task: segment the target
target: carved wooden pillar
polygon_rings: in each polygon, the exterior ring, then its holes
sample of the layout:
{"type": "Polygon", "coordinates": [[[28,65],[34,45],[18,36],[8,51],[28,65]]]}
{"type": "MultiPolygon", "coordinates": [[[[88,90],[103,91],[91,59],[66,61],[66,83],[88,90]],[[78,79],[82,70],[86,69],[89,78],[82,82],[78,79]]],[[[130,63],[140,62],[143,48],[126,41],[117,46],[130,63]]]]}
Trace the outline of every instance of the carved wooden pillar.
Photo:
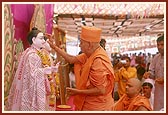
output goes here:
{"type": "Polygon", "coordinates": [[[18,62],[19,57],[21,52],[23,52],[24,48],[23,47],[22,41],[20,40],[17,41],[14,37],[14,30],[15,28],[13,24],[13,17],[11,11],[10,6],[11,5],[8,4],[4,5],[4,37],[2,41],[5,41],[1,43],[5,44],[4,45],[4,55],[3,60],[4,58],[4,63],[3,68],[4,66],[4,72],[2,78],[3,76],[4,81],[1,82],[4,82],[4,110],[6,110],[6,106],[10,89],[12,84],[15,73],[17,68],[18,62]]]}
{"type": "MultiPolygon", "coordinates": [[[[69,74],[68,69],[68,67],[69,65],[63,57],[58,54],[57,55],[57,61],[60,61],[61,62],[59,68],[59,74],[60,90],[60,95],[61,105],[65,105],[66,103],[66,87],[69,86],[69,79],[68,72],[69,74]]],[[[54,27],[54,36],[56,45],[64,51],[66,52],[66,39],[65,37],[66,33],[62,30],[57,27],[54,27]]]]}

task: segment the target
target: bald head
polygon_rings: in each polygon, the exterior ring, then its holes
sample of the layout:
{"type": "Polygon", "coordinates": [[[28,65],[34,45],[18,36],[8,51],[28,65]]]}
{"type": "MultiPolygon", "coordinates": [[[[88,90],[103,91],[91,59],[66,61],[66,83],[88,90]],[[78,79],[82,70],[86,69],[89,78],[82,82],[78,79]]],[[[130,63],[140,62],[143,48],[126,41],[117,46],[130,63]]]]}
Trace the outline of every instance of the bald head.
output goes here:
{"type": "Polygon", "coordinates": [[[126,84],[126,93],[129,97],[133,97],[138,94],[140,93],[141,89],[141,81],[139,79],[135,78],[132,78],[128,79],[128,80],[126,84]]]}
{"type": "Polygon", "coordinates": [[[141,88],[141,81],[137,78],[130,78],[128,81],[134,85],[135,87],[140,88],[141,88]]]}

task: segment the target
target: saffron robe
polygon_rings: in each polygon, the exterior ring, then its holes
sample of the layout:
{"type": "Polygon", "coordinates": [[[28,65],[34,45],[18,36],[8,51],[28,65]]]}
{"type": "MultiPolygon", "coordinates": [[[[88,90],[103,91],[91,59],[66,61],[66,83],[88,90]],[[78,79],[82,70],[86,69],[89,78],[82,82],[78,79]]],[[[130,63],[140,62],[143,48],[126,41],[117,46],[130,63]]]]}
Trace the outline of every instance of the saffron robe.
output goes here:
{"type": "Polygon", "coordinates": [[[149,110],[147,111],[151,111],[152,109],[150,104],[149,99],[144,96],[140,95],[138,95],[135,97],[130,99],[130,97],[129,99],[125,93],[114,105],[113,110],[116,111],[135,111],[141,106],[145,107],[145,108],[149,110]]]}
{"type": "Polygon", "coordinates": [[[126,91],[126,88],[125,90],[127,80],[131,78],[136,78],[137,76],[137,71],[135,67],[128,67],[127,70],[125,68],[124,71],[119,71],[115,73],[115,82],[118,82],[118,91],[119,97],[122,97],[123,93],[124,95],[126,91]]]}
{"type": "Polygon", "coordinates": [[[83,53],[77,56],[77,59],[81,62],[74,65],[75,78],[76,80],[76,88],[82,90],[83,90],[95,87],[99,88],[103,88],[102,87],[106,89],[106,91],[104,95],[86,95],[80,94],[75,96],[74,99],[74,104],[76,108],[76,110],[92,110],[90,111],[97,110],[111,110],[112,106],[114,103],[114,101],[112,97],[112,92],[114,88],[114,74],[112,65],[110,60],[105,51],[105,50],[100,47],[99,47],[89,58],[83,53]]]}

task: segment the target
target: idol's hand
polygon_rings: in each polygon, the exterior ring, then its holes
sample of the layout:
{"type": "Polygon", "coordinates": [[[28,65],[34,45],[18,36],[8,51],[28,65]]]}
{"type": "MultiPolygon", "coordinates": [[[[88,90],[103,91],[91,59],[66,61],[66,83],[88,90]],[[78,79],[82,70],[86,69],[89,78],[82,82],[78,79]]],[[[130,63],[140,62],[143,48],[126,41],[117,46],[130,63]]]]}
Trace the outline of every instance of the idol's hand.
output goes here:
{"type": "Polygon", "coordinates": [[[51,74],[52,72],[52,68],[50,67],[45,67],[44,69],[43,67],[44,73],[45,74],[51,74]]]}
{"type": "Polygon", "coordinates": [[[52,66],[52,72],[57,72],[60,64],[60,62],[59,62],[54,66],[52,66]]]}

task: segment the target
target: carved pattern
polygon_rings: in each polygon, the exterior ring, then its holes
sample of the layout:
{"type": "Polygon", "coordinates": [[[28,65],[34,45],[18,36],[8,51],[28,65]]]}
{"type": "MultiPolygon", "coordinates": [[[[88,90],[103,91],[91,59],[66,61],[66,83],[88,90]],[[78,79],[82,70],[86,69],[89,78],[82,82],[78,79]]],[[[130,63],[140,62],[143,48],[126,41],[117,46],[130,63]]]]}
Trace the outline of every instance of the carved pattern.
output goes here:
{"type": "Polygon", "coordinates": [[[14,55],[13,56],[14,47],[13,45],[14,33],[13,18],[11,14],[10,5],[6,5],[8,4],[4,5],[4,38],[5,42],[4,49],[4,60],[5,58],[4,62],[5,60],[4,65],[5,63],[4,68],[4,96],[6,97],[8,94],[12,80],[13,63],[13,59],[14,55]]]}
{"type": "Polygon", "coordinates": [[[30,30],[33,28],[31,27],[36,27],[40,30],[45,33],[46,29],[46,22],[45,18],[44,5],[42,4],[35,4],[35,8],[33,16],[31,22],[30,26],[30,30]]]}
{"type": "Polygon", "coordinates": [[[6,4],[4,6],[4,42],[5,40],[4,45],[4,98],[5,98],[4,102],[5,106],[7,101],[7,97],[9,93],[9,92],[13,79],[13,78],[15,74],[16,68],[17,70],[17,65],[20,54],[23,50],[24,50],[23,45],[21,40],[16,41],[18,40],[14,39],[14,33],[15,29],[14,31],[13,17],[11,12],[10,5],[6,4]]]}

